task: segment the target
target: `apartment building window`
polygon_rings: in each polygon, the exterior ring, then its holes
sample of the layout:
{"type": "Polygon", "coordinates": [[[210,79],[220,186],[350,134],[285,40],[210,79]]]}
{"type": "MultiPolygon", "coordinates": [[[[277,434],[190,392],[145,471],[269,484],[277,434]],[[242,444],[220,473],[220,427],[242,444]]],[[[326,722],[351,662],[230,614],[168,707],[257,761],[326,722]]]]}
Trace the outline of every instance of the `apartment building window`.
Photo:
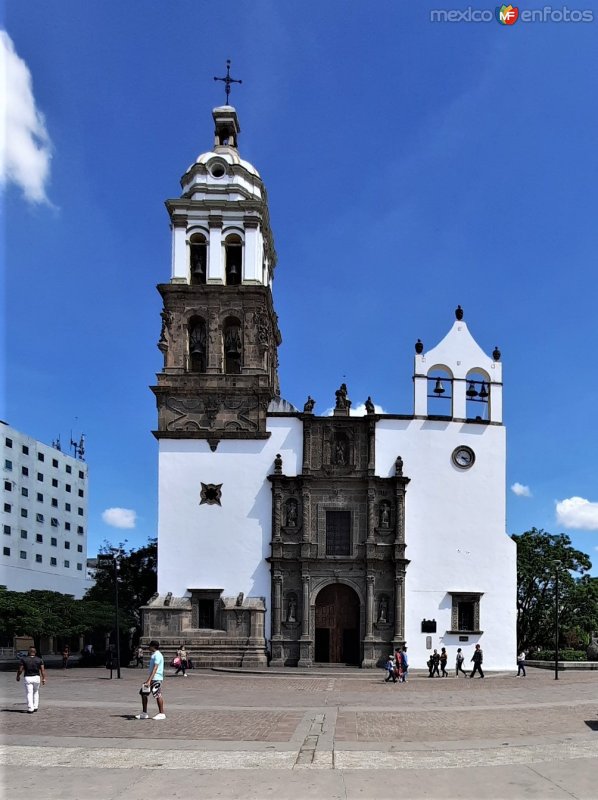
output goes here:
{"type": "Polygon", "coordinates": [[[65,560],[64,562],[64,566],[65,568],[69,568],[70,566],[70,562],[69,560],[65,560]]]}
{"type": "Polygon", "coordinates": [[[57,498],[52,498],[51,501],[51,506],[54,507],[58,507],[58,502],[57,498]]]}
{"type": "Polygon", "coordinates": [[[72,468],[71,466],[67,464],[65,468],[67,473],[70,474],[72,473],[72,468]]]}
{"type": "Polygon", "coordinates": [[[8,438],[6,438],[6,446],[10,448],[12,448],[13,444],[12,439],[8,438]]]}
{"type": "Polygon", "coordinates": [[[11,536],[11,526],[6,524],[3,526],[4,534],[7,535],[11,536]]]}
{"type": "Polygon", "coordinates": [[[57,560],[55,557],[51,557],[50,560],[50,565],[53,566],[57,566],[57,560]]]}
{"type": "Polygon", "coordinates": [[[82,526],[78,526],[77,529],[77,533],[81,535],[84,534],[84,530],[82,526]]]}
{"type": "Polygon", "coordinates": [[[25,497],[27,497],[29,496],[28,489],[27,487],[22,487],[21,490],[21,495],[25,497]]]}
{"type": "Polygon", "coordinates": [[[9,513],[11,513],[12,507],[10,503],[4,503],[4,512],[9,513]]]}
{"type": "Polygon", "coordinates": [[[10,556],[11,552],[10,548],[8,547],[4,547],[3,550],[3,555],[6,556],[10,556]]]}
{"type": "Polygon", "coordinates": [[[65,541],[64,544],[64,548],[68,550],[69,548],[70,550],[70,543],[69,541],[65,541]]]}
{"type": "Polygon", "coordinates": [[[56,518],[51,518],[51,526],[54,527],[58,527],[58,519],[56,518]]]}
{"type": "Polygon", "coordinates": [[[65,522],[65,526],[64,524],[65,530],[70,531],[71,529],[71,523],[69,522],[65,522]]]}
{"type": "Polygon", "coordinates": [[[51,546],[57,547],[57,538],[53,537],[52,536],[50,542],[51,546]]]}
{"type": "Polygon", "coordinates": [[[44,498],[43,493],[39,493],[38,491],[37,496],[37,501],[39,502],[43,502],[44,498]]]}
{"type": "Polygon", "coordinates": [[[22,518],[27,518],[28,516],[28,510],[24,508],[22,508],[20,513],[22,518]]]}
{"type": "Polygon", "coordinates": [[[38,459],[38,461],[43,462],[45,461],[45,457],[43,453],[38,453],[37,457],[38,459]]]}
{"type": "Polygon", "coordinates": [[[22,447],[22,452],[24,455],[28,455],[29,454],[29,450],[28,446],[24,445],[22,447]]]}
{"type": "Polygon", "coordinates": [[[42,555],[40,554],[36,554],[35,559],[36,563],[42,563],[42,555]]]}
{"type": "Polygon", "coordinates": [[[26,551],[20,551],[20,557],[21,559],[25,559],[27,558],[27,554],[26,551]]]}
{"type": "Polygon", "coordinates": [[[44,480],[44,475],[41,473],[37,473],[37,478],[38,482],[43,482],[44,480]]]}
{"type": "Polygon", "coordinates": [[[27,467],[23,466],[21,469],[21,472],[24,477],[25,475],[25,477],[29,475],[29,470],[27,467]]]}
{"type": "Polygon", "coordinates": [[[77,512],[79,516],[83,516],[84,515],[84,511],[83,508],[79,507],[77,512]]]}
{"type": "Polygon", "coordinates": [[[10,481],[4,481],[4,487],[5,491],[12,491],[12,482],[10,481]]]}
{"type": "Polygon", "coordinates": [[[21,529],[20,533],[20,537],[23,539],[27,539],[28,538],[28,534],[27,530],[21,529]]]}
{"type": "Polygon", "coordinates": [[[84,479],[84,472],[80,470],[78,473],[78,477],[81,479],[84,479]]]}
{"type": "Polygon", "coordinates": [[[65,503],[65,511],[70,512],[71,510],[71,504],[69,503],[65,503]]]}
{"type": "Polygon", "coordinates": [[[52,487],[57,488],[58,486],[58,480],[56,479],[52,479],[52,487]]]}
{"type": "Polygon", "coordinates": [[[78,546],[77,544],[77,552],[82,553],[83,551],[83,546],[79,544],[78,546]]]}
{"type": "Polygon", "coordinates": [[[82,571],[82,565],[81,563],[77,563],[77,569],[78,571],[82,571]]]}
{"type": "Polygon", "coordinates": [[[71,485],[69,484],[65,484],[65,487],[66,491],[70,493],[71,491],[71,485]]]}
{"type": "Polygon", "coordinates": [[[54,468],[58,468],[58,461],[57,459],[53,459],[52,461],[52,465],[54,468]]]}
{"type": "Polygon", "coordinates": [[[41,543],[43,543],[43,535],[41,534],[36,534],[36,542],[41,543]]]}
{"type": "Polygon", "coordinates": [[[44,515],[40,513],[37,513],[36,516],[36,522],[41,523],[45,522],[44,521],[44,515]]]}
{"type": "Polygon", "coordinates": [[[5,461],[5,469],[9,471],[12,471],[13,465],[11,460],[7,459],[5,461]]]}

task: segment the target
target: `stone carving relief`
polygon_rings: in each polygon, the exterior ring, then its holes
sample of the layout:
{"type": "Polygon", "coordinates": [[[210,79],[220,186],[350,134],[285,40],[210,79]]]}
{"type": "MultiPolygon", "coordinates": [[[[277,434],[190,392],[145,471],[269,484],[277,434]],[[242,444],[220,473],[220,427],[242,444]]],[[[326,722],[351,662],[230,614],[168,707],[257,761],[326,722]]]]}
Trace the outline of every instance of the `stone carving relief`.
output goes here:
{"type": "Polygon", "coordinates": [[[294,498],[290,498],[285,504],[285,523],[286,527],[293,528],[297,526],[298,518],[298,503],[294,498]]]}

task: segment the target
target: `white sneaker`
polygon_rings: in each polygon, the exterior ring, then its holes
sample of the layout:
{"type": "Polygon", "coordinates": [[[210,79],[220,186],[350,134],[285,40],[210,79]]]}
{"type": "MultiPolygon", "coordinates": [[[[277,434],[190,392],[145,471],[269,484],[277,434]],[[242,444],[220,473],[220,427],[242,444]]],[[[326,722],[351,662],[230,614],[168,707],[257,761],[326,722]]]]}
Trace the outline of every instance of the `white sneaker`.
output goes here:
{"type": "Polygon", "coordinates": [[[183,677],[186,678],[188,677],[187,674],[184,674],[183,677]]]}
{"type": "Polygon", "coordinates": [[[161,720],[166,719],[166,715],[163,713],[159,713],[154,716],[153,717],[154,720],[161,720]]]}
{"type": "Polygon", "coordinates": [[[145,712],[143,712],[135,716],[135,719],[148,719],[149,717],[149,715],[145,712]]]}

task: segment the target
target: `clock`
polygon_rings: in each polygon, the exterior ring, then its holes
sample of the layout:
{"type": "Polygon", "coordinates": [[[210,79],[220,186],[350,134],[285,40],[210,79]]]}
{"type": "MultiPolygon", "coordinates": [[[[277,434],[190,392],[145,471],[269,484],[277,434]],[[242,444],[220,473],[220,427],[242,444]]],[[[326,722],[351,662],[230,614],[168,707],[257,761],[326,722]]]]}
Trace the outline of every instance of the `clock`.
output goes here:
{"type": "Polygon", "coordinates": [[[475,453],[469,446],[459,446],[452,452],[452,461],[455,466],[461,469],[468,469],[474,464],[475,458],[475,453]]]}

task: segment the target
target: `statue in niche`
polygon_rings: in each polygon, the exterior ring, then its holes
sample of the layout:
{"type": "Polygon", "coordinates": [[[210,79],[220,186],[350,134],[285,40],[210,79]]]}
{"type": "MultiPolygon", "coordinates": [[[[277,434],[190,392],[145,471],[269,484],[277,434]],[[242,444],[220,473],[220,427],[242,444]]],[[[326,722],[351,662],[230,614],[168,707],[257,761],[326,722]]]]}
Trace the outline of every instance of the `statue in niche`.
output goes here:
{"type": "Polygon", "coordinates": [[[304,413],[313,413],[313,411],[315,404],[315,400],[308,395],[307,401],[305,402],[304,407],[304,413]]]}
{"type": "Polygon", "coordinates": [[[351,400],[349,400],[347,395],[348,391],[345,382],[340,387],[335,393],[336,398],[336,402],[335,409],[349,409],[351,406],[351,400]]]}
{"type": "Polygon", "coordinates": [[[374,414],[375,412],[375,407],[370,395],[368,397],[365,402],[365,407],[367,415],[368,414],[374,414]]]}
{"type": "Polygon", "coordinates": [[[390,524],[390,508],[387,502],[381,504],[379,518],[379,523],[381,528],[389,528],[390,524]]]}
{"type": "Polygon", "coordinates": [[[293,596],[289,598],[287,610],[287,614],[286,621],[290,623],[295,623],[297,620],[297,604],[296,600],[293,596]]]}
{"type": "Polygon", "coordinates": [[[345,466],[347,462],[347,445],[345,440],[341,439],[336,439],[334,445],[334,463],[339,466],[345,466]]]}
{"type": "Polygon", "coordinates": [[[380,599],[379,605],[378,622],[381,623],[386,623],[388,619],[388,599],[384,594],[380,599]]]}
{"type": "Polygon", "coordinates": [[[395,475],[398,476],[403,476],[403,460],[400,455],[396,457],[395,466],[395,475]]]}
{"type": "Polygon", "coordinates": [[[171,312],[163,309],[161,315],[162,323],[158,347],[162,351],[168,350],[168,336],[169,330],[172,323],[173,316],[171,312]]]}
{"type": "Polygon", "coordinates": [[[282,474],[282,470],[283,462],[282,458],[280,454],[277,454],[274,461],[274,470],[275,474],[282,474]]]}
{"type": "Polygon", "coordinates": [[[297,503],[293,498],[287,502],[286,509],[286,523],[287,527],[296,527],[297,523],[298,508],[297,503]]]}

